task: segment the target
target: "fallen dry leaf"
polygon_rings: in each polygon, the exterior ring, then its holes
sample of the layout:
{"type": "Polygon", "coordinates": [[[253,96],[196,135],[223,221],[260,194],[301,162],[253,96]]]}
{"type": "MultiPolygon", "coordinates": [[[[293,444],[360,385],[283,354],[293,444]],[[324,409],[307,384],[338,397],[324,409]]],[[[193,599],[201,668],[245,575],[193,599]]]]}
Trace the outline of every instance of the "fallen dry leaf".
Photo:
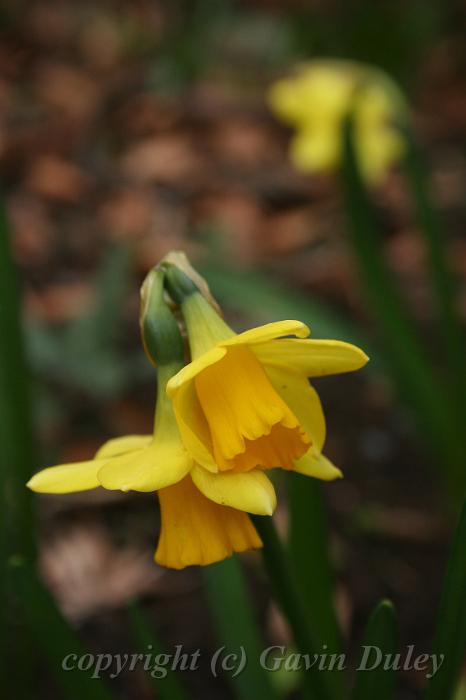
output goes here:
{"type": "Polygon", "coordinates": [[[120,167],[123,174],[127,177],[138,182],[158,182],[172,185],[177,184],[193,185],[203,166],[202,158],[189,137],[182,134],[166,134],[143,140],[129,147],[120,160],[120,167]]]}
{"type": "Polygon", "coordinates": [[[38,95],[43,102],[52,107],[56,108],[69,117],[80,121],[88,120],[94,116],[102,97],[102,89],[92,77],[83,70],[60,62],[44,61],[36,67],[35,84],[38,95]]]}
{"type": "Polygon", "coordinates": [[[118,548],[112,542],[108,533],[97,522],[85,524],[78,523],[68,530],[61,530],[43,545],[40,552],[40,569],[45,581],[50,588],[63,612],[68,618],[77,621],[103,610],[122,607],[133,598],[153,591],[156,584],[163,574],[163,570],[155,566],[149,554],[133,548],[118,548]]]}
{"type": "Polygon", "coordinates": [[[78,202],[86,193],[91,185],[91,180],[88,174],[74,164],[55,155],[49,154],[38,158],[33,161],[28,175],[26,179],[26,186],[35,193],[47,199],[73,203],[78,202]]]}

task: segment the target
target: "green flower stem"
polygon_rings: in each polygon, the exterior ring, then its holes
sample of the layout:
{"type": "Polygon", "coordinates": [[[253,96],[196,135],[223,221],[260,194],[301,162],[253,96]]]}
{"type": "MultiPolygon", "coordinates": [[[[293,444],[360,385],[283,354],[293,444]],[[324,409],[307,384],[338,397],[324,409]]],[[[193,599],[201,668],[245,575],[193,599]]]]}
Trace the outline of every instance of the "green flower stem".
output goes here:
{"type": "Polygon", "coordinates": [[[400,296],[394,279],[385,261],[372,206],[368,198],[355,158],[352,140],[352,124],[349,118],[344,126],[344,158],[342,174],[342,186],[351,242],[359,275],[368,300],[378,321],[378,327],[386,354],[386,359],[401,392],[414,408],[420,421],[423,437],[431,440],[446,472],[451,495],[453,500],[463,496],[466,480],[466,473],[463,466],[466,456],[466,448],[463,433],[457,429],[456,405],[450,402],[448,394],[431,364],[412,321],[406,312],[406,306],[400,296]]]}
{"type": "Polygon", "coordinates": [[[464,336],[456,307],[456,287],[454,275],[448,260],[448,245],[438,213],[434,206],[425,165],[411,128],[407,127],[405,131],[407,149],[404,165],[414,207],[414,212],[420,233],[424,240],[435,299],[437,304],[441,335],[444,342],[447,356],[451,391],[458,404],[458,412],[464,414],[466,398],[466,345],[464,336]]]}
{"type": "MultiPolygon", "coordinates": [[[[309,625],[305,605],[299,585],[296,580],[291,563],[288,558],[275,528],[272,518],[265,516],[251,516],[264,545],[262,552],[265,565],[275,596],[291,629],[296,644],[300,653],[312,655],[322,650],[317,647],[309,625]]],[[[336,695],[331,679],[333,674],[323,672],[314,666],[303,673],[303,688],[307,698],[314,700],[341,700],[341,696],[336,695]]]]}
{"type": "Polygon", "coordinates": [[[180,363],[175,362],[166,365],[160,366],[157,371],[157,394],[156,407],[154,419],[154,435],[167,437],[171,435],[175,438],[175,440],[179,439],[179,432],[172,402],[168,396],[166,390],[168,381],[184,366],[180,363]]]}
{"type": "MultiPolygon", "coordinates": [[[[322,486],[319,481],[296,473],[289,473],[288,478],[288,487],[290,511],[289,550],[292,563],[303,598],[313,638],[319,649],[326,645],[326,653],[337,654],[341,652],[342,642],[334,604],[334,582],[328,552],[328,532],[322,486]]],[[[329,680],[334,687],[334,697],[341,698],[344,694],[342,673],[333,673],[329,680]]]]}
{"type": "Polygon", "coordinates": [[[243,671],[231,679],[240,700],[277,700],[277,694],[271,682],[271,675],[258,663],[263,646],[248,595],[244,576],[238,557],[231,557],[225,560],[202,569],[203,578],[206,586],[207,598],[219,640],[227,646],[227,651],[238,654],[242,646],[245,650],[247,662],[243,671]]]}

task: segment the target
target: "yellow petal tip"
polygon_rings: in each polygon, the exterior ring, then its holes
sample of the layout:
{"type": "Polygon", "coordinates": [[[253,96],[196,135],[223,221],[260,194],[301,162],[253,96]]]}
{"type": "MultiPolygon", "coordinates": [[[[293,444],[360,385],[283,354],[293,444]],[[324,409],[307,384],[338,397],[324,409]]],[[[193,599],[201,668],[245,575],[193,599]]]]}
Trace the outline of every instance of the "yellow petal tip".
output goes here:
{"type": "Polygon", "coordinates": [[[311,331],[308,325],[301,323],[301,328],[297,329],[295,335],[300,338],[306,338],[310,335],[311,331]]]}

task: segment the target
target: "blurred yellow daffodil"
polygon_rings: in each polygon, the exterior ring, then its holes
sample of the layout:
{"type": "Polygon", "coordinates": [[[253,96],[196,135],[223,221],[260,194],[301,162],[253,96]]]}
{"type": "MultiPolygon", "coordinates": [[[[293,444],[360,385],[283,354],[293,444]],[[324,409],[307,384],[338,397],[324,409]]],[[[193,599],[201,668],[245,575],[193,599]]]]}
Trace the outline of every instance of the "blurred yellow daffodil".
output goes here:
{"type": "Polygon", "coordinates": [[[296,132],[290,146],[290,157],[296,168],[305,172],[321,172],[332,171],[340,165],[342,156],[342,128],[345,117],[352,113],[356,154],[361,172],[368,182],[379,182],[390,167],[400,159],[405,149],[403,136],[395,124],[402,121],[406,109],[400,91],[387,75],[369,66],[342,60],[321,60],[302,65],[292,77],[281,80],[272,85],[268,95],[268,102],[273,112],[281,119],[295,128],[296,132]]]}

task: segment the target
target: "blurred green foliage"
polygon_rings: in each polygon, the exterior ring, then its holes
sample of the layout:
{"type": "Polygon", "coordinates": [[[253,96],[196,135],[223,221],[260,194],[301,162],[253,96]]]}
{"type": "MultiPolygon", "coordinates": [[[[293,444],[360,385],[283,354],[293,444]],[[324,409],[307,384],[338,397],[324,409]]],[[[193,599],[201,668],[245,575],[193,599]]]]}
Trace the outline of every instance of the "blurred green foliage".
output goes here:
{"type": "MultiPolygon", "coordinates": [[[[450,491],[450,497],[456,508],[462,505],[466,486],[466,474],[464,468],[466,457],[466,443],[456,391],[452,393],[450,382],[440,375],[429,348],[424,341],[401,296],[398,286],[385,258],[377,220],[377,211],[364,185],[354,157],[351,114],[344,126],[345,154],[341,180],[349,234],[353,255],[367,303],[377,321],[375,326],[380,348],[402,398],[412,406],[418,420],[421,434],[431,442],[450,491]]],[[[413,185],[414,203],[421,219],[420,233],[432,261],[432,291],[440,311],[442,326],[446,328],[446,353],[445,364],[455,376],[462,397],[466,369],[464,365],[465,349],[463,330],[455,308],[452,273],[441,259],[446,243],[442,238],[426,197],[418,166],[413,163],[417,156],[411,149],[408,159],[409,171],[413,185]]]]}
{"type": "MultiPolygon", "coordinates": [[[[49,667],[67,699],[72,700],[81,700],[85,698],[92,700],[111,700],[112,696],[101,679],[93,678],[89,672],[84,672],[76,667],[66,670],[62,667],[64,658],[70,654],[75,654],[75,660],[86,654],[86,650],[69,624],[60,613],[51,594],[41,582],[32,564],[19,557],[15,557],[9,563],[9,579],[20,602],[21,614],[34,643],[34,652],[49,663],[49,667]]],[[[21,663],[19,656],[14,663],[21,663]]],[[[24,670],[27,675],[28,670],[27,665],[24,670]]]]}
{"type": "Polygon", "coordinates": [[[110,249],[95,280],[94,289],[94,302],[89,310],[63,324],[48,324],[38,319],[31,319],[26,328],[26,338],[30,362],[36,376],[69,389],[80,390],[98,399],[108,398],[119,395],[137,375],[140,366],[133,357],[127,358],[121,350],[122,322],[130,287],[131,257],[129,250],[123,246],[110,249]]]}
{"type": "Polygon", "coordinates": [[[154,59],[152,78],[154,87],[170,91],[178,89],[202,76],[220,74],[239,77],[245,84],[257,75],[270,76],[293,62],[318,56],[349,58],[373,64],[387,71],[404,85],[412,84],[428,51],[449,25],[453,9],[438,0],[427,2],[421,0],[384,2],[374,3],[369,0],[353,0],[349,2],[304,3],[298,2],[276,3],[274,8],[231,0],[176,0],[170,7],[168,29],[164,34],[162,42],[152,47],[154,59]],[[248,66],[247,72],[240,73],[241,66],[248,66]]]}

